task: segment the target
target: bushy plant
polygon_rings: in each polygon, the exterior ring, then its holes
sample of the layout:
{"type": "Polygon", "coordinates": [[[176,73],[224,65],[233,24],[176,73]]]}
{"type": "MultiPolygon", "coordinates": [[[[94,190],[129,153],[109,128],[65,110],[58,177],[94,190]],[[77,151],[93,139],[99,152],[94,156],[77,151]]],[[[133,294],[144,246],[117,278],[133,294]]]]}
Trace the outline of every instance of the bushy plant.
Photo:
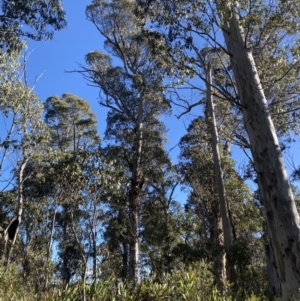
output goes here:
{"type": "Polygon", "coordinates": [[[31,301],[38,300],[34,292],[34,288],[27,285],[26,281],[24,281],[23,277],[19,272],[17,266],[11,264],[8,269],[1,267],[0,270],[0,301],[31,301]]]}
{"type": "MultiPolygon", "coordinates": [[[[234,295],[229,288],[227,293],[222,293],[217,290],[214,283],[214,278],[211,269],[211,265],[202,261],[188,268],[186,267],[158,277],[153,276],[142,279],[138,285],[134,287],[117,279],[113,278],[85,286],[86,297],[86,301],[187,301],[237,301],[241,300],[250,301],[265,301],[270,300],[270,297],[261,293],[258,295],[243,295],[242,300],[240,293],[234,295]]],[[[81,282],[76,283],[63,288],[52,288],[48,292],[38,295],[34,293],[34,287],[30,287],[19,274],[16,266],[12,266],[6,271],[0,268],[0,301],[83,301],[83,295],[84,288],[81,282]]]]}

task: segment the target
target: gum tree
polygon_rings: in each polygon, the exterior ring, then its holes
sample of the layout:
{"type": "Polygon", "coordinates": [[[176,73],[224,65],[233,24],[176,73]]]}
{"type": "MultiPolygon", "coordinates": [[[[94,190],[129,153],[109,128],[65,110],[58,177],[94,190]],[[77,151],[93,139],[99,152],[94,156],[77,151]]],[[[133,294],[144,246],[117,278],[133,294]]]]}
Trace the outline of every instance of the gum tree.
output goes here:
{"type": "MultiPolygon", "coordinates": [[[[276,87],[280,83],[284,85],[280,90],[285,90],[284,76],[298,71],[299,43],[298,37],[299,27],[298,17],[300,7],[298,2],[282,1],[275,3],[271,1],[243,1],[239,3],[219,1],[176,1],[172,2],[162,1],[141,1],[141,6],[156,23],[157,27],[163,27],[167,41],[176,47],[185,46],[189,48],[189,45],[197,35],[213,46],[220,47],[228,54],[231,63],[226,72],[232,72],[234,85],[237,91],[236,99],[243,116],[243,123],[249,138],[254,167],[257,174],[260,195],[264,208],[270,242],[274,251],[274,259],[273,263],[279,282],[273,282],[273,290],[284,299],[297,295],[300,284],[300,235],[299,216],[295,205],[294,198],[282,157],[282,152],[270,110],[268,94],[272,85],[276,87]],[[270,82],[262,82],[261,66],[255,58],[256,51],[271,50],[273,60],[270,61],[270,70],[274,70],[270,82]],[[288,68],[281,69],[275,67],[283,54],[287,54],[285,64],[288,68]],[[184,40],[178,41],[177,36],[185,36],[184,40]],[[220,36],[221,31],[224,38],[224,43],[220,36]]],[[[297,88],[290,91],[295,102],[298,92],[297,88]]]]}
{"type": "Polygon", "coordinates": [[[5,184],[1,191],[8,191],[15,192],[17,202],[15,205],[13,215],[15,219],[14,233],[8,234],[9,228],[5,230],[2,237],[4,245],[3,255],[5,255],[8,264],[17,236],[22,219],[24,207],[24,182],[25,178],[24,173],[26,167],[29,161],[34,157],[38,158],[47,141],[47,131],[42,119],[43,106],[39,98],[27,85],[24,81],[24,66],[20,61],[19,53],[14,51],[9,53],[5,53],[1,52],[0,57],[1,78],[0,76],[1,102],[0,112],[3,124],[3,129],[0,146],[0,174],[1,180],[5,184]]]}
{"type": "Polygon", "coordinates": [[[144,185],[147,181],[147,171],[153,163],[151,158],[159,153],[164,157],[162,146],[164,128],[158,119],[160,115],[167,112],[169,107],[164,95],[164,91],[162,83],[163,71],[158,58],[151,54],[151,38],[147,39],[143,31],[143,24],[133,13],[135,6],[133,1],[113,1],[95,0],[88,6],[86,11],[87,17],[95,26],[99,32],[105,39],[105,48],[110,55],[116,58],[115,62],[105,53],[96,51],[88,53],[85,59],[89,67],[83,67],[81,73],[85,75],[87,79],[100,88],[104,95],[100,103],[110,109],[107,120],[109,125],[106,131],[106,139],[113,139],[116,144],[115,151],[119,152],[117,156],[126,167],[126,173],[129,178],[128,189],[126,200],[128,207],[128,217],[127,221],[128,233],[127,239],[129,259],[128,270],[128,278],[134,282],[138,282],[139,226],[139,215],[144,185]]]}
{"type": "Polygon", "coordinates": [[[100,139],[98,135],[96,125],[96,116],[91,112],[90,107],[86,100],[71,94],[65,93],[62,97],[54,96],[48,98],[45,103],[45,121],[48,126],[50,134],[49,150],[44,159],[44,165],[45,173],[49,168],[48,175],[53,183],[52,195],[56,202],[59,209],[56,215],[55,224],[59,230],[59,255],[61,260],[59,268],[61,272],[65,284],[69,283],[72,277],[78,270],[82,261],[85,269],[87,268],[84,254],[83,241],[80,221],[84,216],[83,208],[88,203],[87,194],[83,192],[88,189],[91,180],[88,176],[88,171],[90,167],[90,162],[99,150],[100,144],[100,139]]]}

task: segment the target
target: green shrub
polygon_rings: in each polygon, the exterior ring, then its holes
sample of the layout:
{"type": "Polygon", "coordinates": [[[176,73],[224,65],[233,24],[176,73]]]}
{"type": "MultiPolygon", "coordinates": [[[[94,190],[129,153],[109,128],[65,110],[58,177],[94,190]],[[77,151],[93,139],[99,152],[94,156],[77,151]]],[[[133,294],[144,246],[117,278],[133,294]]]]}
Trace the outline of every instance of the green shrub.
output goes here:
{"type": "Polygon", "coordinates": [[[0,270],[0,301],[29,301],[38,300],[37,296],[34,293],[34,288],[27,285],[23,278],[19,273],[17,267],[13,265],[9,265],[11,266],[6,270],[1,267],[0,270]]]}
{"type": "Polygon", "coordinates": [[[233,295],[228,288],[228,294],[221,294],[214,285],[214,278],[211,269],[211,265],[204,262],[200,262],[192,267],[174,271],[172,274],[166,274],[160,277],[151,277],[143,279],[138,285],[134,287],[112,278],[105,281],[100,281],[93,285],[88,284],[84,288],[82,283],[73,284],[63,289],[57,287],[53,288],[39,296],[34,293],[34,288],[29,286],[20,275],[17,268],[12,266],[8,271],[0,270],[0,301],[82,301],[84,289],[86,293],[86,301],[241,301],[266,301],[271,299],[262,293],[248,296],[244,293],[242,298],[240,293],[233,295]]]}

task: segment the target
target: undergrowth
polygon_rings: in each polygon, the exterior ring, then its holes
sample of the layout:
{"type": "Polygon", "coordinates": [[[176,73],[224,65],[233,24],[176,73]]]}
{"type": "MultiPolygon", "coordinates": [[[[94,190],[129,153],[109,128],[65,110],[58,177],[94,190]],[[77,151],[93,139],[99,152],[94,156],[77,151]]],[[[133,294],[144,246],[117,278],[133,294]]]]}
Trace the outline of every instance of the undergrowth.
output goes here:
{"type": "Polygon", "coordinates": [[[26,279],[19,274],[17,267],[11,267],[8,271],[0,270],[0,301],[84,301],[84,296],[86,301],[238,301],[242,300],[247,301],[267,301],[271,298],[262,292],[258,296],[251,293],[244,294],[242,298],[240,292],[237,294],[233,292],[229,285],[222,293],[216,289],[212,273],[210,271],[210,266],[202,262],[195,267],[180,271],[176,271],[171,274],[166,274],[160,277],[154,276],[141,280],[137,286],[133,287],[124,283],[118,279],[111,278],[107,280],[88,284],[84,287],[80,281],[63,288],[58,285],[54,285],[45,292],[36,292],[33,285],[27,283],[26,279]]]}

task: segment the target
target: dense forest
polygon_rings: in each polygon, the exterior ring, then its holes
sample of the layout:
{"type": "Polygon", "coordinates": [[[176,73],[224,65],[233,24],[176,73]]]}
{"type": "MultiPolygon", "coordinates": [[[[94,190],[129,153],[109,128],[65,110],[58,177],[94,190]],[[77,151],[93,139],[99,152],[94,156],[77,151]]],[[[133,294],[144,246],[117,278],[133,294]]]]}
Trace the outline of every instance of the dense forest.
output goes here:
{"type": "Polygon", "coordinates": [[[97,117],[89,106],[91,101],[69,93],[49,95],[45,101],[28,85],[26,40],[51,40],[57,30],[64,30],[68,20],[60,0],[1,0],[0,31],[0,266],[0,300],[112,300],[127,301],[192,300],[300,300],[300,245],[299,192],[300,168],[294,164],[291,173],[286,170],[283,155],[300,131],[300,87],[299,83],[300,31],[300,2],[284,0],[273,1],[169,0],[94,0],[86,7],[86,21],[91,23],[104,41],[103,50],[89,52],[73,72],[80,75],[83,81],[99,90],[99,105],[107,110],[106,129],[102,138],[97,132],[97,117]],[[166,146],[169,134],[163,117],[174,114],[175,107],[178,119],[189,116],[186,132],[178,141],[179,157],[174,159],[166,146]],[[244,152],[248,162],[238,169],[232,153],[233,146],[244,152]]]}

